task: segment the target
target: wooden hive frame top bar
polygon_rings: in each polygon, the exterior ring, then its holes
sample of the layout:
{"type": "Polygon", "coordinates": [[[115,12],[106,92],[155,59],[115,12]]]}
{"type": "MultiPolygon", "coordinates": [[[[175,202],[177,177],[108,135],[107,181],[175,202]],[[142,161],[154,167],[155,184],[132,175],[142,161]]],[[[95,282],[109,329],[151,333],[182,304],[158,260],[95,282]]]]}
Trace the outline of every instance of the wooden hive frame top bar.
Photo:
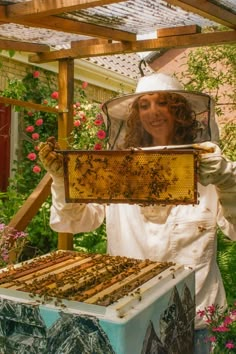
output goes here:
{"type": "Polygon", "coordinates": [[[96,304],[102,306],[108,306],[136,289],[149,280],[160,274],[167,269],[174,270],[172,262],[153,262],[149,260],[140,260],[124,257],[119,257],[97,254],[89,254],[67,251],[58,251],[41,257],[35,258],[33,261],[25,262],[16,266],[11,266],[3,270],[0,274],[0,288],[29,293],[31,298],[40,297],[43,303],[52,301],[53,298],[59,304],[63,299],[82,302],[89,304],[96,304]]]}

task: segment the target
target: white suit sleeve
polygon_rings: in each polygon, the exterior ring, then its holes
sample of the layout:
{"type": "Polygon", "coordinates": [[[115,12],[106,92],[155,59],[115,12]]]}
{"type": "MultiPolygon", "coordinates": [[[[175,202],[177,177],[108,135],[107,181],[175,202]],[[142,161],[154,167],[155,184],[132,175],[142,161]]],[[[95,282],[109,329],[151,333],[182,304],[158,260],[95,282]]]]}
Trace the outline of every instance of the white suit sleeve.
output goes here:
{"type": "Polygon", "coordinates": [[[51,188],[52,196],[52,202],[50,220],[50,226],[54,231],[59,232],[71,233],[74,234],[82,232],[86,232],[94,230],[99,227],[102,223],[104,219],[105,215],[105,208],[103,205],[95,204],[90,204],[68,203],[65,202],[64,181],[62,177],[57,177],[53,176],[53,180],[51,188]]]}
{"type": "Polygon", "coordinates": [[[223,210],[222,206],[220,206],[217,218],[217,223],[220,228],[224,234],[232,240],[232,241],[236,241],[236,224],[234,224],[230,222],[225,218],[223,214],[223,210]]]}

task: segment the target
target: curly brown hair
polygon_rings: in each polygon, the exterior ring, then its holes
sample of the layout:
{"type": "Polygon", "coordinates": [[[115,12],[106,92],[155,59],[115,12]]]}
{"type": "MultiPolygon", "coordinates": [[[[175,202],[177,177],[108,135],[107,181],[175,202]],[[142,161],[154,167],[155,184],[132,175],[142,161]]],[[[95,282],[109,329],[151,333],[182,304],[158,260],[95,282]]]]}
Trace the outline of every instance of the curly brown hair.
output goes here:
{"type": "MultiPolygon", "coordinates": [[[[195,112],[192,110],[190,105],[184,96],[176,93],[164,92],[160,92],[161,98],[165,98],[170,113],[175,117],[174,136],[174,140],[172,143],[173,145],[193,143],[198,131],[198,123],[195,112]]],[[[131,112],[128,118],[126,128],[126,135],[124,139],[124,143],[123,148],[138,147],[143,147],[152,146],[152,137],[143,127],[140,120],[139,115],[138,101],[140,97],[140,95],[133,103],[131,107],[131,112]]]]}

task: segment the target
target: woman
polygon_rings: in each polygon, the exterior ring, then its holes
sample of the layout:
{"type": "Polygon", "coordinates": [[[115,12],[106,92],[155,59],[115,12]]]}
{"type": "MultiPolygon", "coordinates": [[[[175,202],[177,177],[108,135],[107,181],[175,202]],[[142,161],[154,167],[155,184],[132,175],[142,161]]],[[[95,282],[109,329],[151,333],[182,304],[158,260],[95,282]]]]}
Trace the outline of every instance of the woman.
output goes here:
{"type": "MultiPolygon", "coordinates": [[[[85,205],[77,204],[66,204],[64,200],[63,169],[60,157],[55,156],[52,145],[42,144],[40,150],[40,157],[45,167],[51,174],[53,179],[52,190],[51,227],[58,232],[65,232],[74,233],[89,231],[99,227],[106,216],[108,254],[116,255],[161,261],[171,261],[181,264],[191,265],[196,270],[196,303],[197,311],[213,304],[225,306],[226,302],[224,289],[216,260],[216,236],[217,226],[221,227],[223,232],[236,241],[236,208],[234,203],[236,190],[236,166],[231,162],[225,160],[216,144],[218,140],[218,129],[211,110],[211,99],[207,95],[185,92],[176,79],[164,74],[156,74],[142,78],[138,83],[136,93],[108,101],[103,107],[107,115],[111,134],[111,146],[127,148],[141,146],[160,146],[198,143],[207,139],[210,143],[199,143],[198,147],[210,147],[213,152],[202,155],[200,159],[198,188],[199,194],[199,205],[180,205],[164,207],[158,206],[145,206],[122,204],[111,204],[107,206],[92,204],[85,205]],[[201,116],[201,120],[197,120],[197,116],[201,116]]],[[[205,325],[200,318],[196,318],[195,353],[209,353],[209,343],[204,342],[205,325]]]]}
{"type": "Polygon", "coordinates": [[[124,148],[137,147],[157,146],[168,145],[189,144],[193,142],[197,132],[198,123],[195,114],[192,110],[187,100],[179,94],[167,92],[167,93],[158,92],[156,93],[143,95],[134,101],[130,115],[128,118],[124,148]]]}

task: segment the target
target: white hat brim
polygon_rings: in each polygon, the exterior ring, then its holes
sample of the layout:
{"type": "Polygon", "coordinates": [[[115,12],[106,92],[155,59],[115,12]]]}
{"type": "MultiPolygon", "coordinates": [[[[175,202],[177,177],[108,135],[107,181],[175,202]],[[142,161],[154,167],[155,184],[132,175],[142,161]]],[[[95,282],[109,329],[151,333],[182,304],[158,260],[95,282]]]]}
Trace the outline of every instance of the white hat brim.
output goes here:
{"type": "Polygon", "coordinates": [[[210,110],[210,106],[211,98],[209,95],[202,93],[180,90],[156,90],[154,91],[150,91],[131,94],[125,95],[109,100],[104,103],[102,108],[105,114],[111,119],[127,120],[133,103],[137,98],[147,94],[162,93],[166,92],[167,93],[175,93],[180,95],[184,97],[190,104],[192,109],[195,113],[197,115],[210,110]]]}

